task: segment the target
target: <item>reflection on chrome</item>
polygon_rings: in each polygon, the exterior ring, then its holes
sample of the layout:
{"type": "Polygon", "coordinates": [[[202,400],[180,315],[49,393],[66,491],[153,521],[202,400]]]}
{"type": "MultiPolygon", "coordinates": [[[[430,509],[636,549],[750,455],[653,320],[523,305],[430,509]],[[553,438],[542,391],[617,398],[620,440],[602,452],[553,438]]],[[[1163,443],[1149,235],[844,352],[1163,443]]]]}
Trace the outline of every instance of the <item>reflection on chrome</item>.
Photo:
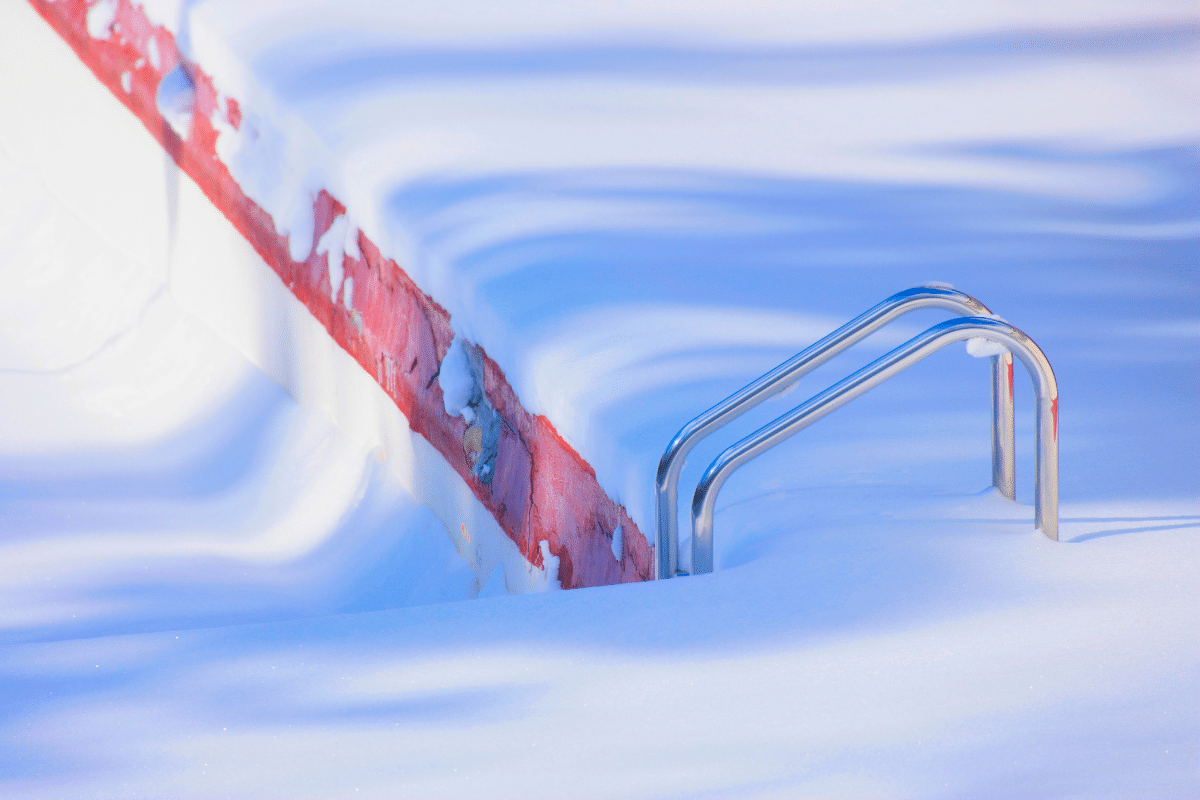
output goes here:
{"type": "MultiPolygon", "coordinates": [[[[826,336],[694,419],[682,428],[670,442],[659,463],[656,480],[657,541],[656,571],[658,579],[688,573],[678,568],[678,484],[686,456],[701,440],[769,398],[791,388],[799,379],[897,318],[914,311],[930,308],[944,309],[965,316],[991,316],[990,310],[975,298],[946,284],[931,284],[909,289],[893,295],[826,336]]],[[[992,356],[993,440],[992,469],[994,486],[1006,497],[1014,499],[1015,483],[1011,354],[992,356]]]]}
{"type": "Polygon", "coordinates": [[[1036,399],[1037,459],[1035,498],[1035,526],[1053,541],[1058,539],[1058,444],[1057,439],[1058,393],[1052,368],[1040,348],[1025,333],[994,317],[969,317],[936,325],[795,408],[721,453],[706,470],[694,494],[692,506],[692,574],[711,572],[713,567],[713,514],[717,496],[723,484],[737,468],[876,386],[951,343],[979,338],[1003,345],[1024,364],[1033,381],[1036,399]]]}

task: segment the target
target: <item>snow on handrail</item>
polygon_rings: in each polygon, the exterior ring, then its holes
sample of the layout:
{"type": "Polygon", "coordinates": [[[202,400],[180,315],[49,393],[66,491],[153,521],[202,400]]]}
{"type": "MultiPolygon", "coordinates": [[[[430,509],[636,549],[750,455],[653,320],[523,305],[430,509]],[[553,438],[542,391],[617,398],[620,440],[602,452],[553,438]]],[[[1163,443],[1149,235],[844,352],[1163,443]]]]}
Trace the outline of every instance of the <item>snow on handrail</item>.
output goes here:
{"type": "Polygon", "coordinates": [[[948,344],[969,339],[983,339],[1004,346],[1024,364],[1034,383],[1036,398],[1037,461],[1035,499],[1035,526],[1053,541],[1058,539],[1058,392],[1053,370],[1041,349],[1024,333],[996,317],[971,317],[940,323],[850,375],[722,452],[705,471],[695,492],[692,505],[692,574],[711,573],[713,566],[713,513],[718,492],[731,473],[745,463],[948,344]]]}
{"type": "MultiPolygon", "coordinates": [[[[701,440],[772,396],[787,390],[802,377],[877,330],[905,314],[925,308],[940,308],[965,316],[991,316],[989,309],[973,297],[946,284],[931,284],[909,289],[893,295],[818,341],[689,422],[672,439],[660,460],[656,478],[656,510],[657,516],[656,577],[665,578],[687,573],[678,569],[678,484],[686,455],[701,440]]],[[[992,466],[993,483],[1000,492],[1012,500],[1015,492],[1015,461],[1013,437],[1012,361],[1010,353],[992,356],[993,440],[992,466]]]]}

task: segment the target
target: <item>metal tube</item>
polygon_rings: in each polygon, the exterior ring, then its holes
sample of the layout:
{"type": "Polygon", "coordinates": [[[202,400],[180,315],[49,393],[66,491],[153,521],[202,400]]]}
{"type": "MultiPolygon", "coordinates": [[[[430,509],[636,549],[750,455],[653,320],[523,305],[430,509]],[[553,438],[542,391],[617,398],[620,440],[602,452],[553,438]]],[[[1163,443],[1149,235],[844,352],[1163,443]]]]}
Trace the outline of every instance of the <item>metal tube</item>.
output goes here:
{"type": "Polygon", "coordinates": [[[987,339],[1005,346],[1024,364],[1034,383],[1037,407],[1037,473],[1035,526],[1051,539],[1057,540],[1058,496],[1057,386],[1051,366],[1038,346],[1023,333],[1005,322],[994,318],[974,317],[944,322],[931,328],[788,412],[721,453],[706,470],[694,494],[692,506],[692,574],[711,572],[713,567],[712,526],[717,494],[731,473],[745,463],[946,345],[976,337],[987,339]]]}
{"type": "Polygon", "coordinates": [[[991,357],[992,389],[992,485],[1004,496],[1011,500],[1015,499],[1015,448],[1013,370],[1012,354],[1008,352],[991,357]]]}
{"type": "MultiPolygon", "coordinates": [[[[805,375],[900,316],[923,308],[940,308],[965,316],[982,316],[991,314],[988,308],[971,296],[949,287],[923,286],[899,292],[837,329],[689,422],[672,439],[660,460],[656,477],[656,505],[657,523],[656,574],[659,579],[673,577],[678,571],[678,483],[686,456],[699,441],[772,396],[789,388],[805,375]]],[[[1011,435],[1012,395],[993,390],[993,481],[999,475],[1012,475],[1015,456],[1011,435]],[[1006,419],[1009,436],[1002,436],[1006,419]]],[[[997,482],[1002,492],[1006,487],[997,482]]]]}

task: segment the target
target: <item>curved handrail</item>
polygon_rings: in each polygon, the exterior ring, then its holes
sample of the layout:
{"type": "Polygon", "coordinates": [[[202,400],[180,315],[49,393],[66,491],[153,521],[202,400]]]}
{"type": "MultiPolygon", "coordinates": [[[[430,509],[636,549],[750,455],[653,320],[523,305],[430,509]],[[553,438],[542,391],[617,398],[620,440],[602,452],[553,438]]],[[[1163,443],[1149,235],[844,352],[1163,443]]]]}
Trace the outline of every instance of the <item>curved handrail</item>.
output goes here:
{"type": "Polygon", "coordinates": [[[1016,355],[1030,373],[1035,388],[1037,413],[1037,471],[1035,495],[1035,526],[1052,540],[1057,540],[1058,516],[1058,445],[1057,436],[1058,392],[1053,370],[1040,348],[1025,334],[1002,320],[990,317],[972,317],[947,321],[934,326],[822,392],[722,452],[705,471],[695,492],[692,505],[692,574],[712,572],[712,539],[713,513],[718,492],[731,473],[745,463],[879,384],[948,344],[972,338],[983,338],[1000,344],[1016,355]]]}
{"type": "MultiPolygon", "coordinates": [[[[900,316],[920,309],[939,308],[967,316],[990,316],[990,310],[975,298],[946,285],[929,285],[909,289],[893,295],[821,339],[692,420],[673,437],[660,460],[656,477],[657,544],[656,573],[659,578],[673,577],[678,570],[678,484],[686,456],[699,441],[772,396],[790,388],[802,377],[900,316]]],[[[992,356],[993,422],[993,483],[1006,497],[1013,498],[1015,487],[1015,460],[1013,440],[1013,403],[1011,387],[1011,355],[992,356]]]]}

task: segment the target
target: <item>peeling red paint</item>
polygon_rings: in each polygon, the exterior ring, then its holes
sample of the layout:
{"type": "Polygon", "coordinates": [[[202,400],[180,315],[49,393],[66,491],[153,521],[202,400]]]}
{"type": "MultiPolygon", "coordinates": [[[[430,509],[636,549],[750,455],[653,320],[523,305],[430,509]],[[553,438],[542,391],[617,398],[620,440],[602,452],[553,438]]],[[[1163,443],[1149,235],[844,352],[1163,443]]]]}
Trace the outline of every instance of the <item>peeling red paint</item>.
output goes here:
{"type": "Polygon", "coordinates": [[[226,104],[225,115],[226,119],[235,130],[239,130],[241,125],[242,117],[240,105],[237,101],[232,98],[226,98],[226,104]]]}
{"type": "Polygon", "coordinates": [[[462,445],[466,424],[461,417],[446,415],[436,375],[453,338],[448,312],[420,290],[395,261],[385,258],[365,234],[357,233],[362,258],[345,257],[343,274],[353,279],[353,309],[336,300],[326,254],[315,254],[315,245],[346,207],[324,190],[314,200],[314,230],[309,257],[301,263],[291,259],[288,237],[280,236],[270,215],[247,197],[216,154],[217,131],[211,122],[215,112],[236,129],[242,124],[243,109],[236,99],[220,95],[200,66],[181,57],[170,32],[151,23],[129,0],[120,0],[112,28],[106,39],[92,39],[86,27],[86,0],[28,0],[98,78],[143,124],[333,337],[383,387],[416,432],[430,442],[456,470],[531,564],[542,566],[541,540],[559,560],[559,579],[564,589],[653,579],[653,548],[625,511],[602,491],[593,470],[561,437],[545,417],[531,415],[523,408],[500,368],[480,348],[484,367],[484,393],[503,421],[496,471],[490,486],[474,478],[462,445]],[[181,63],[194,84],[196,99],[190,132],[181,138],[158,112],[155,100],[160,79],[181,63]],[[621,559],[613,558],[612,537],[619,526],[624,533],[621,559]]]}
{"type": "Polygon", "coordinates": [[[1053,435],[1056,442],[1058,441],[1058,398],[1056,395],[1051,402],[1051,407],[1053,422],[1053,435]]]}
{"type": "Polygon", "coordinates": [[[1014,398],[1014,365],[1010,356],[1007,366],[1007,377],[1008,391],[1010,399],[1010,403],[1014,398]]]}

